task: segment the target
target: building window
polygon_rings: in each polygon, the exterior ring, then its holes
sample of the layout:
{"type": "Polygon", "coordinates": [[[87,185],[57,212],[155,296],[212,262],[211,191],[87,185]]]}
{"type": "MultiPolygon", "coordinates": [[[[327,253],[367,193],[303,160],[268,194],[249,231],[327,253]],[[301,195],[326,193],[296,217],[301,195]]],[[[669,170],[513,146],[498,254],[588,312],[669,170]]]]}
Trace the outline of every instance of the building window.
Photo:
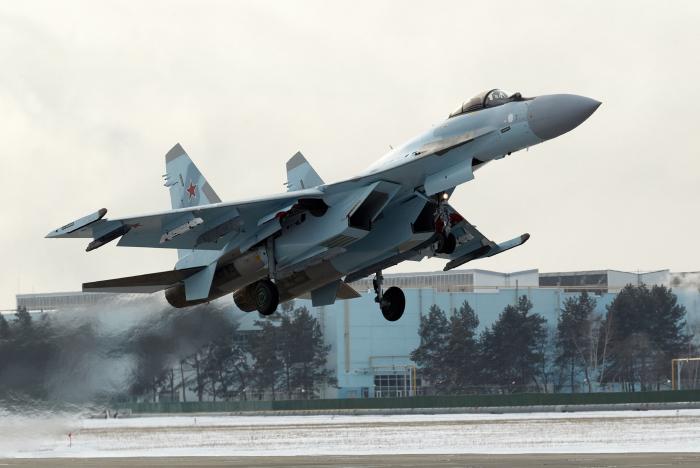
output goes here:
{"type": "Polygon", "coordinates": [[[389,374],[375,375],[374,380],[374,397],[378,398],[395,397],[405,397],[414,395],[415,391],[412,387],[411,377],[410,374],[401,373],[403,374],[389,374]]]}

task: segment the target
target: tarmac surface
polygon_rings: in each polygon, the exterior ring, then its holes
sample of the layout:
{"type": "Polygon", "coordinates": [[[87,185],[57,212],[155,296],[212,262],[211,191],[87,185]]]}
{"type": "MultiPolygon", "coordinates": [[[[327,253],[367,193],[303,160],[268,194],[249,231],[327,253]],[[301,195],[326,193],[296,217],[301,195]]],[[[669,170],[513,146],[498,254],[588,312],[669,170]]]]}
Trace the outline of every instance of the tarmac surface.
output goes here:
{"type": "Polygon", "coordinates": [[[24,416],[0,418],[0,466],[34,467],[95,466],[139,468],[147,466],[320,467],[565,467],[700,466],[700,409],[560,413],[407,415],[363,416],[168,416],[115,419],[86,419],[78,415],[45,415],[29,418],[24,416]]]}
{"type": "Polygon", "coordinates": [[[136,458],[85,458],[75,459],[65,458],[43,459],[0,459],[0,466],[17,467],[90,467],[97,466],[113,468],[126,467],[132,468],[147,467],[248,467],[299,468],[305,467],[322,468],[341,467],[366,468],[403,467],[407,468],[430,467],[492,468],[499,467],[587,467],[591,468],[636,467],[700,467],[700,453],[675,454],[671,453],[648,453],[646,454],[586,454],[488,455],[469,454],[455,455],[383,455],[361,456],[320,456],[310,457],[300,456],[278,457],[208,457],[136,458]]]}

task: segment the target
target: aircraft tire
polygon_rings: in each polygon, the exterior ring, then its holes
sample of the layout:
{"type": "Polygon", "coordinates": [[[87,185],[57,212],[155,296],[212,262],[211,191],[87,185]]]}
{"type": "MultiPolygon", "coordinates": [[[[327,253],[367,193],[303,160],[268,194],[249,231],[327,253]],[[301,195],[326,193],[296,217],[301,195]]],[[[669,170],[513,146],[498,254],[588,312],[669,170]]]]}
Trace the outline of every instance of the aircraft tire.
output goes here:
{"type": "Polygon", "coordinates": [[[277,286],[271,281],[266,279],[258,282],[255,287],[254,294],[256,304],[256,308],[261,315],[268,316],[275,312],[279,303],[279,294],[277,286]]]}
{"type": "Polygon", "coordinates": [[[382,297],[380,307],[382,314],[387,321],[393,322],[399,320],[403,315],[405,307],[405,296],[402,290],[398,287],[392,286],[385,291],[382,297]]]}
{"type": "Polygon", "coordinates": [[[257,309],[257,305],[253,296],[252,291],[249,291],[250,288],[245,288],[244,290],[238,291],[233,294],[233,299],[236,306],[239,309],[244,312],[251,312],[257,309]]]}
{"type": "Polygon", "coordinates": [[[451,233],[447,235],[443,233],[438,233],[438,244],[436,252],[442,254],[451,254],[455,251],[457,244],[457,240],[455,236],[451,233]]]}
{"type": "Polygon", "coordinates": [[[451,234],[448,234],[445,246],[445,254],[452,254],[455,250],[457,246],[457,240],[453,233],[449,233],[451,234]]]}

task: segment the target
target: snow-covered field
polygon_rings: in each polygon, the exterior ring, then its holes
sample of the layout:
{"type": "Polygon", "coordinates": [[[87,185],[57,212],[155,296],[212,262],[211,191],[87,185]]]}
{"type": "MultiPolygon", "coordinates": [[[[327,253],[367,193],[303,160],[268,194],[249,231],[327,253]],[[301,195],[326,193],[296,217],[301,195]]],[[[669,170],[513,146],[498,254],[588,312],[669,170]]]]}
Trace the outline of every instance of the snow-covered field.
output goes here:
{"type": "Polygon", "coordinates": [[[560,413],[409,415],[365,416],[184,416],[117,419],[82,419],[76,416],[21,417],[4,415],[0,420],[0,457],[125,457],[142,456],[353,455],[370,454],[549,453],[696,452],[700,452],[700,410],[666,410],[660,411],[639,411],[560,413]],[[70,447],[68,433],[73,435],[70,447]]]}

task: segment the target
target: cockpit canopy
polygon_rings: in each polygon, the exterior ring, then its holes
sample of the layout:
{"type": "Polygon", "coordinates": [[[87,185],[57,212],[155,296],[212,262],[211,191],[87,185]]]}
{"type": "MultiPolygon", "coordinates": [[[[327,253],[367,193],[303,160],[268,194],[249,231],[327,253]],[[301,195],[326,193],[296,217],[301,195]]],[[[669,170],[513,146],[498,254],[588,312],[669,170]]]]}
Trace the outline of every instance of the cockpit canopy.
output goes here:
{"type": "Polygon", "coordinates": [[[485,91],[475,96],[466,102],[449,115],[449,118],[459,115],[474,112],[486,108],[498,106],[513,101],[517,101],[522,99],[520,93],[517,93],[510,95],[504,91],[499,89],[490,89],[492,90],[485,91]]]}

